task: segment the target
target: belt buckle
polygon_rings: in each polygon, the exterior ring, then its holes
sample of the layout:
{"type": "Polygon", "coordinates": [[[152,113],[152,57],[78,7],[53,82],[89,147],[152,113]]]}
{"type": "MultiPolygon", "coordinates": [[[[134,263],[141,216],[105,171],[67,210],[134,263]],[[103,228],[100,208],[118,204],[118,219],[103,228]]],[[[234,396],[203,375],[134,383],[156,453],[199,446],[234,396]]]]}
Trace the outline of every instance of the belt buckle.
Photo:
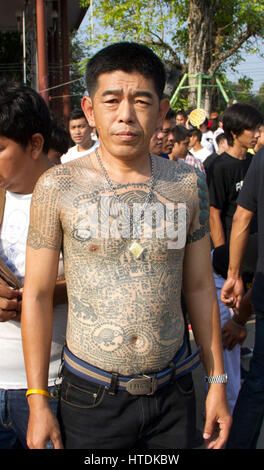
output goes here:
{"type": "Polygon", "coordinates": [[[142,375],[134,378],[127,382],[126,387],[126,391],[132,395],[152,395],[156,392],[157,388],[157,380],[155,376],[142,375]]]}

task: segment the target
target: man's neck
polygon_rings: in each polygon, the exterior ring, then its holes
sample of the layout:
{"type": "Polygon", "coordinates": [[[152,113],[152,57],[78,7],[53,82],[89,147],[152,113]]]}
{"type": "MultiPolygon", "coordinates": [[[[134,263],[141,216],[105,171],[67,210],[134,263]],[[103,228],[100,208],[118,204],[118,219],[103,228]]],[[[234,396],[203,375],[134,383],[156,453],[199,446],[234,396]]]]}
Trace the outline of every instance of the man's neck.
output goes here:
{"type": "Polygon", "coordinates": [[[89,141],[91,142],[84,144],[86,145],[82,145],[78,144],[76,145],[77,149],[78,152],[82,152],[87,151],[93,146],[94,142],[93,141],[89,141]]]}
{"type": "Polygon", "coordinates": [[[169,157],[170,160],[175,161],[177,161],[179,158],[183,158],[179,156],[174,154],[175,155],[170,154],[169,157]]]}
{"type": "MultiPolygon", "coordinates": [[[[136,156],[131,158],[124,158],[111,155],[101,146],[97,150],[97,152],[104,168],[111,180],[124,184],[131,183],[138,183],[147,181],[151,176],[151,162],[149,152],[143,152],[140,156],[136,156]]],[[[95,154],[92,155],[94,166],[101,172],[100,164],[99,165],[95,154]]]]}
{"type": "Polygon", "coordinates": [[[203,147],[200,143],[201,142],[196,142],[198,143],[195,143],[193,147],[193,151],[196,152],[204,148],[203,147]]]}
{"type": "Polygon", "coordinates": [[[242,147],[242,146],[235,142],[233,146],[229,146],[227,153],[233,157],[239,159],[239,160],[243,160],[246,159],[247,149],[247,148],[242,147]]]}

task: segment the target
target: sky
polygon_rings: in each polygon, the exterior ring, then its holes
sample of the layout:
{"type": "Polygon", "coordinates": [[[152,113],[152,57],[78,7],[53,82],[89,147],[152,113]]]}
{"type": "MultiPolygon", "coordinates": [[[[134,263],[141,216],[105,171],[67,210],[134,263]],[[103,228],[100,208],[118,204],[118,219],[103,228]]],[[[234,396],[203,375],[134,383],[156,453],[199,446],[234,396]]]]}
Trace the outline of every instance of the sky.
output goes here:
{"type": "Polygon", "coordinates": [[[244,54],[245,61],[240,64],[236,67],[237,71],[236,73],[227,70],[226,73],[229,80],[236,82],[240,78],[244,76],[244,75],[253,79],[253,84],[252,91],[256,93],[264,82],[264,58],[261,58],[257,53],[253,54],[244,54]]]}
{"type": "MultiPolygon", "coordinates": [[[[239,78],[246,76],[253,79],[252,91],[257,93],[264,80],[264,60],[257,52],[249,54],[245,53],[243,57],[245,60],[240,63],[236,68],[236,72],[234,72],[230,69],[226,68],[226,75],[228,79],[233,82],[237,82],[239,78]]],[[[85,30],[86,26],[89,22],[90,14],[89,9],[85,16],[79,29],[79,31],[85,30]]],[[[262,52],[264,52],[264,43],[263,41],[262,52]]]]}

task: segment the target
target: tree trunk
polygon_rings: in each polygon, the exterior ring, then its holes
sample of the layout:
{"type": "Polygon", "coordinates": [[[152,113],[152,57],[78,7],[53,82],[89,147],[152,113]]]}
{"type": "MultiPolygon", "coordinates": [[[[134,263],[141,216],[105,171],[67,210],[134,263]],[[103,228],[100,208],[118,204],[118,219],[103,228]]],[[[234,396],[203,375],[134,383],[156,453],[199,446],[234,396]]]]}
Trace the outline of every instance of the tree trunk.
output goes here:
{"type": "MultiPolygon", "coordinates": [[[[218,7],[218,0],[190,0],[190,4],[188,20],[189,32],[189,56],[188,73],[192,75],[196,75],[200,73],[206,74],[209,69],[211,64],[211,60],[214,49],[213,26],[215,13],[218,7]]],[[[197,90],[198,78],[193,77],[189,77],[189,84],[191,87],[189,90],[188,99],[190,107],[197,107],[197,90]]],[[[210,112],[210,101],[211,89],[209,88],[206,94],[206,111],[210,112]]],[[[202,107],[205,105],[204,97],[206,93],[203,93],[202,107]]]]}

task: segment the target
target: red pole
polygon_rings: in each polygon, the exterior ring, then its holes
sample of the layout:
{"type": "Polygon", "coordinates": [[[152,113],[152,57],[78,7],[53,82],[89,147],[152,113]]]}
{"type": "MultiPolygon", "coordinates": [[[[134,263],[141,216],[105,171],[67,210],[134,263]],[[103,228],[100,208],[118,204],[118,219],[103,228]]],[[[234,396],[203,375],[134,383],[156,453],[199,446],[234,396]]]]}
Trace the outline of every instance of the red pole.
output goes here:
{"type": "Polygon", "coordinates": [[[44,0],[36,0],[36,12],[37,34],[37,44],[38,66],[38,84],[39,92],[49,106],[49,95],[47,91],[42,91],[48,89],[48,72],[47,55],[46,32],[46,8],[44,0]]]}
{"type": "MultiPolygon", "coordinates": [[[[61,22],[62,49],[62,65],[63,69],[62,71],[63,83],[67,83],[70,81],[69,62],[70,61],[69,54],[69,38],[68,21],[67,0],[60,0],[61,22]]],[[[68,121],[70,113],[70,85],[64,85],[63,90],[63,115],[66,128],[68,125],[68,121]]]]}

